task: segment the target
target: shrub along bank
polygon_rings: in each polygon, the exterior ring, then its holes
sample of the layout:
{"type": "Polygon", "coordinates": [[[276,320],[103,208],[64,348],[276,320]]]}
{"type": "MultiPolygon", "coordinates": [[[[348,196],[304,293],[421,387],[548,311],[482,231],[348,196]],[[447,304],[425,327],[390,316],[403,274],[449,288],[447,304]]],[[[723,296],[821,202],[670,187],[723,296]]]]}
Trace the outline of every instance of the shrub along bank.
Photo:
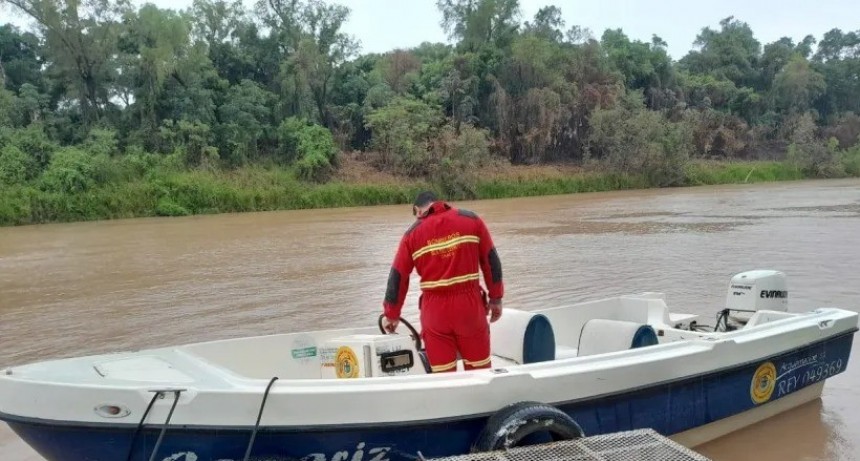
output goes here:
{"type": "MultiPolygon", "coordinates": [[[[324,183],[306,183],[295,168],[277,166],[244,168],[236,170],[188,170],[175,166],[175,159],[143,154],[122,157],[118,159],[103,158],[95,164],[81,162],[77,151],[58,153],[59,161],[39,177],[0,187],[0,225],[14,225],[155,216],[179,216],[197,214],[397,204],[409,203],[420,189],[433,188],[449,195],[452,200],[471,199],[491,199],[658,187],[648,175],[640,173],[621,173],[598,167],[565,172],[548,168],[528,169],[510,168],[502,172],[483,175],[459,192],[450,190],[449,184],[458,182],[457,178],[431,180],[415,179],[373,182],[337,179],[324,183]]],[[[677,186],[795,180],[822,176],[820,172],[841,169],[839,176],[860,176],[860,153],[842,154],[838,164],[822,162],[816,157],[821,152],[798,149],[793,155],[808,156],[802,161],[718,162],[691,161],[683,165],[677,186]]]]}

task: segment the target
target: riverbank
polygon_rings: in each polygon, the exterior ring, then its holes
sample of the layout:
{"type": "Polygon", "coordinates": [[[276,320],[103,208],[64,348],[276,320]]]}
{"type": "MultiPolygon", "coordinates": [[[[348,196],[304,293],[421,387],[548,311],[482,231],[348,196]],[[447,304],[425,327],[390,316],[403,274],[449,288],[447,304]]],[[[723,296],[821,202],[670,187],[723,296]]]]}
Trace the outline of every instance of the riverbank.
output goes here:
{"type": "MultiPolygon", "coordinates": [[[[323,185],[299,181],[291,169],[254,167],[228,171],[168,171],[154,170],[144,176],[126,181],[116,181],[73,192],[50,192],[31,185],[0,187],[0,226],[142,217],[341,207],[402,204],[410,202],[418,191],[435,186],[426,181],[410,180],[380,173],[359,162],[342,168],[342,172],[323,185]]],[[[644,189],[652,187],[644,176],[587,170],[570,166],[509,166],[482,174],[473,187],[474,197],[454,196],[449,199],[492,199],[631,189],[644,189]]],[[[810,178],[788,162],[689,162],[684,169],[686,186],[797,180],[810,178]]]]}

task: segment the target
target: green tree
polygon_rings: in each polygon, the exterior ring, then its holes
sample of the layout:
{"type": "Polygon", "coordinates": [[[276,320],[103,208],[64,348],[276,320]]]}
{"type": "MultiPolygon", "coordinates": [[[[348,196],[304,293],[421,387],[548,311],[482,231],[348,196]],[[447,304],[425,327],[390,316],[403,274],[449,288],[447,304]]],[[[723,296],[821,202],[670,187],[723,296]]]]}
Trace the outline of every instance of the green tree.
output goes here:
{"type": "Polygon", "coordinates": [[[720,21],[721,30],[717,31],[707,27],[698,35],[694,43],[699,49],[691,52],[680,61],[682,67],[688,69],[691,73],[711,75],[716,78],[729,80],[739,87],[754,87],[759,81],[758,62],[761,51],[761,46],[759,41],[755,39],[753,32],[748,24],[729,17],[720,21]]]}
{"type": "Polygon", "coordinates": [[[121,17],[130,10],[128,0],[2,0],[35,20],[44,39],[45,52],[54,72],[61,78],[70,96],[77,99],[85,124],[89,125],[99,120],[111,104],[109,86],[115,75],[116,68],[113,61],[117,55],[118,38],[122,30],[121,17]]]}
{"type": "Polygon", "coordinates": [[[288,99],[283,115],[300,115],[315,119],[328,128],[334,123],[329,108],[332,90],[331,86],[338,67],[356,54],[357,46],[355,40],[340,30],[350,14],[349,9],[341,5],[329,5],[320,0],[261,0],[257,6],[258,14],[271,29],[271,35],[277,39],[279,52],[283,60],[279,76],[282,95],[288,99]]]}
{"type": "Polygon", "coordinates": [[[219,106],[218,113],[221,123],[221,145],[224,152],[229,152],[231,164],[242,165],[248,160],[259,156],[263,143],[275,136],[268,131],[272,125],[272,107],[275,96],[264,89],[258,83],[247,80],[243,80],[240,84],[231,88],[223,105],[219,106]]]}
{"type": "Polygon", "coordinates": [[[669,108],[675,105],[677,101],[675,94],[676,77],[671,60],[666,50],[667,44],[655,35],[651,43],[646,43],[639,41],[632,41],[619,29],[605,31],[601,39],[601,44],[612,66],[622,74],[627,88],[643,90],[647,97],[649,107],[655,109],[669,108]]]}
{"type": "Polygon", "coordinates": [[[39,37],[29,32],[22,32],[12,24],[0,25],[0,88],[4,87],[16,94],[22,85],[27,84],[33,85],[40,90],[44,90],[41,68],[43,64],[41,46],[39,37]]]}
{"type": "Polygon", "coordinates": [[[519,27],[518,21],[520,13],[519,0],[437,0],[437,6],[443,15],[442,26],[448,33],[450,38],[458,40],[461,48],[467,51],[475,51],[488,44],[503,48],[513,39],[519,27]]]}
{"type": "Polygon", "coordinates": [[[860,73],[860,32],[851,32],[845,33],[838,29],[833,29],[825,34],[819,44],[819,48],[813,59],[815,69],[824,76],[827,89],[815,106],[821,114],[826,117],[845,112],[860,113],[860,81],[857,77],[860,73]]]}
{"type": "Polygon", "coordinates": [[[562,18],[562,11],[556,6],[552,5],[543,7],[539,9],[531,23],[526,22],[524,26],[524,32],[527,34],[532,34],[549,41],[556,42],[561,42],[564,37],[563,30],[565,22],[562,18]]]}
{"type": "Polygon", "coordinates": [[[188,55],[190,32],[190,25],[186,19],[173,10],[162,10],[151,4],[147,4],[135,13],[129,13],[126,18],[127,27],[122,37],[123,50],[133,57],[126,60],[127,66],[123,66],[123,74],[131,77],[130,83],[135,86],[130,89],[135,101],[133,105],[138,109],[141,128],[145,136],[155,131],[160,124],[157,109],[158,101],[162,93],[166,79],[173,77],[184,58],[188,55]]]}
{"type": "Polygon", "coordinates": [[[380,154],[379,162],[383,166],[393,167],[397,171],[412,176],[426,176],[431,172],[432,164],[430,156],[430,147],[439,128],[444,123],[444,118],[439,108],[413,98],[401,97],[392,101],[389,105],[375,110],[367,115],[367,125],[372,133],[372,145],[380,154]]]}
{"type": "Polygon", "coordinates": [[[825,92],[826,86],[824,77],[813,69],[808,61],[802,56],[797,54],[790,60],[774,78],[773,89],[774,104],[777,110],[784,113],[799,112],[807,112],[818,98],[825,92]]]}

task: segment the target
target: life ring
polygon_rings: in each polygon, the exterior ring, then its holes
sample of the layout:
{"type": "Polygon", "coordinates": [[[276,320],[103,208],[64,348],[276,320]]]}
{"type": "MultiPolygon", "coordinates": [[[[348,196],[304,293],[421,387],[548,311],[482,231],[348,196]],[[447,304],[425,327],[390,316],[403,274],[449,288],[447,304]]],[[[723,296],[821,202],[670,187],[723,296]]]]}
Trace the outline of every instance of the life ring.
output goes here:
{"type": "Polygon", "coordinates": [[[537,402],[521,402],[505,407],[492,415],[472,446],[472,453],[492,451],[513,448],[526,437],[532,434],[543,431],[549,432],[554,441],[570,440],[580,438],[585,436],[579,424],[567,414],[552,406],[537,402]]]}

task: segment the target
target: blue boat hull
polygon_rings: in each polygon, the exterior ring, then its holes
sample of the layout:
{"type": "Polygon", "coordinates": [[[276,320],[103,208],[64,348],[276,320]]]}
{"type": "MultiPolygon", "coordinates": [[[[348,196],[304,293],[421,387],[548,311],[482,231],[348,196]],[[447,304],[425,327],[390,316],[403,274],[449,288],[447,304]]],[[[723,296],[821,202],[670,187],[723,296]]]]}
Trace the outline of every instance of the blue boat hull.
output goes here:
{"type": "MultiPolygon", "coordinates": [[[[777,400],[844,371],[851,352],[853,334],[846,334],[782,355],[678,381],[662,383],[626,393],[573,402],[554,402],[556,406],[572,416],[582,427],[587,436],[649,427],[666,436],[696,428],[777,400]]],[[[301,430],[269,427],[259,429],[250,459],[257,461],[307,460],[312,461],[372,461],[416,459],[418,452],[427,458],[467,453],[490,415],[482,415],[441,421],[430,421],[419,424],[308,427],[301,430]]],[[[124,461],[133,440],[135,426],[82,425],[29,420],[0,414],[16,433],[49,461],[124,461]]],[[[253,427],[235,427],[229,428],[170,426],[155,459],[159,461],[242,461],[253,427]]],[[[137,436],[131,460],[148,461],[159,434],[160,428],[147,427],[137,436]]]]}

